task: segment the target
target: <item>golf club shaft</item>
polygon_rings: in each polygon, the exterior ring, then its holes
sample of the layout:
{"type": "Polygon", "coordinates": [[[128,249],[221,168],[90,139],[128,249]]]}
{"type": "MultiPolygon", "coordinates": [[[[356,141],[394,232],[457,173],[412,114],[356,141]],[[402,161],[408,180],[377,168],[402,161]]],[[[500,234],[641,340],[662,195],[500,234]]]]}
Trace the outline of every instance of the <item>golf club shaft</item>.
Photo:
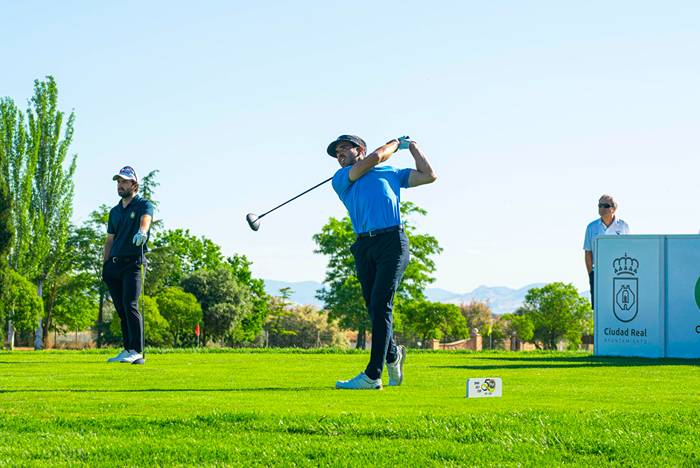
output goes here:
{"type": "Polygon", "coordinates": [[[144,302],[145,286],[145,268],[144,249],[145,241],[141,246],[141,263],[140,267],[141,271],[141,322],[142,326],[141,335],[142,359],[145,359],[145,306],[144,302]]]}
{"type": "Polygon", "coordinates": [[[285,205],[307,193],[324,184],[331,180],[332,180],[333,177],[331,177],[327,179],[314,186],[294,197],[290,199],[268,211],[257,217],[259,219],[272,212],[285,205]]]}

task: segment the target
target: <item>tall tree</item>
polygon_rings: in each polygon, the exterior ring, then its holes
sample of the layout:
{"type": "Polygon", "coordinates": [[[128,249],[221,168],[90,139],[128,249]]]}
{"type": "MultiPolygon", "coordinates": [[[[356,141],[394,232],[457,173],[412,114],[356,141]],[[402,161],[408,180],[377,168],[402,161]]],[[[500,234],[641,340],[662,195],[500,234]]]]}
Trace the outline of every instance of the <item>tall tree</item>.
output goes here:
{"type": "MultiPolygon", "coordinates": [[[[320,232],[312,236],[318,247],[315,253],[321,253],[329,257],[324,283],[325,287],[317,292],[316,297],[324,302],[330,320],[337,320],[341,327],[358,331],[357,348],[364,348],[366,344],[365,334],[370,325],[360,285],[356,275],[354,260],[349,248],[356,240],[350,220],[348,216],[339,220],[331,217],[320,232]]],[[[409,241],[411,258],[397,292],[398,312],[402,302],[425,300],[424,288],[435,279],[431,276],[435,269],[435,264],[432,257],[442,251],[436,238],[428,234],[419,234],[411,221],[411,216],[428,214],[425,210],[410,202],[402,202],[401,209],[405,231],[409,241]]]]}
{"type": "MultiPolygon", "coordinates": [[[[11,199],[7,183],[5,178],[1,176],[0,181],[0,317],[4,317],[9,320],[7,309],[7,304],[5,298],[9,284],[8,269],[8,258],[14,233],[12,224],[11,199]]],[[[12,349],[12,326],[10,321],[8,324],[8,347],[12,349]]],[[[2,336],[4,327],[2,327],[3,322],[0,318],[0,336],[2,336]]]]}
{"type": "MultiPolygon", "coordinates": [[[[73,155],[67,164],[68,151],[73,138],[75,115],[72,111],[65,123],[65,131],[61,140],[61,135],[65,114],[58,110],[58,89],[53,77],[48,76],[45,81],[35,80],[34,91],[28,111],[29,145],[37,154],[36,167],[32,185],[31,212],[33,223],[33,234],[32,251],[37,260],[38,270],[35,278],[39,296],[43,295],[44,284],[55,280],[63,273],[62,268],[66,263],[61,260],[66,251],[73,206],[74,185],[73,178],[76,167],[77,155],[73,155]]],[[[49,309],[39,324],[35,341],[35,349],[41,349],[48,334],[51,321],[51,310],[49,309]]]]}
{"type": "MultiPolygon", "coordinates": [[[[33,238],[33,221],[31,205],[32,193],[32,183],[36,169],[38,154],[29,144],[24,115],[10,98],[1,98],[0,103],[0,170],[2,178],[8,183],[11,210],[10,221],[14,229],[14,233],[8,258],[9,267],[19,274],[34,279],[37,275],[37,261],[30,248],[33,238]]],[[[15,301],[7,301],[9,309],[7,313],[8,347],[12,348],[14,341],[14,329],[12,321],[14,316],[15,301]]]]}
{"type": "Polygon", "coordinates": [[[30,246],[33,240],[32,191],[32,186],[37,166],[38,152],[29,144],[24,115],[10,98],[2,98],[0,102],[0,168],[3,178],[7,181],[10,195],[12,208],[11,217],[15,233],[10,251],[9,260],[10,267],[17,272],[32,279],[36,277],[37,267],[34,256],[30,254],[30,246]]]}
{"type": "MultiPolygon", "coordinates": [[[[0,268],[6,266],[14,234],[14,230],[12,222],[12,202],[6,178],[3,173],[0,179],[0,268]]],[[[0,152],[0,167],[3,163],[4,155],[0,152]]]]}

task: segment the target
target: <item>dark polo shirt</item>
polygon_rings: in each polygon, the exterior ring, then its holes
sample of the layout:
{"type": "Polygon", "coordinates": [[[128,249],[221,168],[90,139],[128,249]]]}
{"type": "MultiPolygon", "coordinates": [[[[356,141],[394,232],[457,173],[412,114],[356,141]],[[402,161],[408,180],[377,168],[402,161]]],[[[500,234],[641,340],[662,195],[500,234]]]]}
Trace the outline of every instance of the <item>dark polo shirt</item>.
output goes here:
{"type": "MultiPolygon", "coordinates": [[[[108,234],[114,234],[114,238],[109,255],[111,257],[127,257],[140,256],[142,247],[133,245],[133,237],[139,231],[141,216],[146,215],[153,216],[154,212],[152,203],[137,194],[125,208],[120,201],[115,207],[110,210],[107,230],[108,234]]],[[[144,243],[144,251],[147,251],[147,247],[144,243]]]]}

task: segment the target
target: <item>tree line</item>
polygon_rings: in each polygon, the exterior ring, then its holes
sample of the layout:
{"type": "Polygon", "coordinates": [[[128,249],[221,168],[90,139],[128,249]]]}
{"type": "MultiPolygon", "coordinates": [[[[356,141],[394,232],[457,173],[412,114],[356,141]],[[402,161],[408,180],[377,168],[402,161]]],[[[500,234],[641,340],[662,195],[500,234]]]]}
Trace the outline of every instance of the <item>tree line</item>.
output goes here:
{"type": "MultiPolygon", "coordinates": [[[[102,255],[110,206],[101,204],[79,225],[72,225],[74,184],[77,155],[68,153],[74,136],[75,113],[66,114],[58,109],[58,89],[53,77],[34,81],[34,93],[24,112],[8,97],[0,99],[0,308],[1,337],[10,346],[17,341],[42,349],[50,333],[94,329],[97,347],[121,343],[120,327],[105,284],[101,281],[102,255]]],[[[143,296],[146,345],[181,347],[197,343],[224,346],[348,346],[347,330],[356,332],[356,347],[364,348],[371,329],[350,249],[355,238],[349,217],[331,218],[314,237],[318,252],[329,259],[323,288],[316,295],[325,304],[322,310],[290,303],[291,290],[283,290],[274,298],[265,292],[263,280],[252,277],[250,260],[243,254],[224,255],[216,243],[185,228],[165,229],[163,220],[155,219],[143,296]],[[202,330],[198,338],[193,331],[202,330]]],[[[417,231],[413,218],[426,215],[425,210],[407,201],[400,205],[412,255],[395,299],[395,332],[401,341],[413,346],[425,346],[430,339],[455,340],[468,337],[474,328],[489,337],[489,343],[498,343],[507,337],[536,342],[542,347],[553,348],[563,338],[574,347],[592,327],[591,309],[571,285],[556,283],[528,292],[524,306],[512,314],[496,317],[485,304],[476,303],[459,305],[428,302],[423,291],[434,279],[435,257],[443,251],[435,236],[417,231]]],[[[142,178],[139,192],[157,206],[157,169],[142,178]]]]}

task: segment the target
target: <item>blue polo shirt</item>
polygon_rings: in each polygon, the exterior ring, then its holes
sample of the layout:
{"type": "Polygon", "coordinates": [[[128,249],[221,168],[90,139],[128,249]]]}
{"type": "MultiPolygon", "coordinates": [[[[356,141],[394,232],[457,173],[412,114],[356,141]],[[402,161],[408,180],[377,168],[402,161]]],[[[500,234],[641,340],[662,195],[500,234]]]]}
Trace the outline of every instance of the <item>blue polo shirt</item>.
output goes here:
{"type": "Polygon", "coordinates": [[[349,174],[352,166],[348,166],[337,171],[332,180],[332,185],[335,191],[347,209],[349,213],[355,233],[364,233],[369,231],[401,225],[400,206],[400,188],[408,188],[408,182],[412,169],[399,169],[389,166],[380,166],[374,168],[354,182],[350,181],[349,174]]]}
{"type": "MultiPolygon", "coordinates": [[[[109,256],[112,257],[134,257],[140,255],[141,249],[133,244],[133,237],[139,230],[141,217],[145,215],[153,216],[154,212],[152,203],[137,194],[125,208],[120,202],[110,210],[107,229],[107,234],[113,234],[114,238],[109,256]]],[[[147,241],[143,248],[147,252],[147,241]]]]}
{"type": "Polygon", "coordinates": [[[595,239],[602,235],[618,235],[629,234],[629,227],[626,222],[619,218],[615,217],[610,225],[607,228],[600,218],[588,224],[585,235],[583,249],[592,252],[594,261],[595,261],[595,239]]]}

